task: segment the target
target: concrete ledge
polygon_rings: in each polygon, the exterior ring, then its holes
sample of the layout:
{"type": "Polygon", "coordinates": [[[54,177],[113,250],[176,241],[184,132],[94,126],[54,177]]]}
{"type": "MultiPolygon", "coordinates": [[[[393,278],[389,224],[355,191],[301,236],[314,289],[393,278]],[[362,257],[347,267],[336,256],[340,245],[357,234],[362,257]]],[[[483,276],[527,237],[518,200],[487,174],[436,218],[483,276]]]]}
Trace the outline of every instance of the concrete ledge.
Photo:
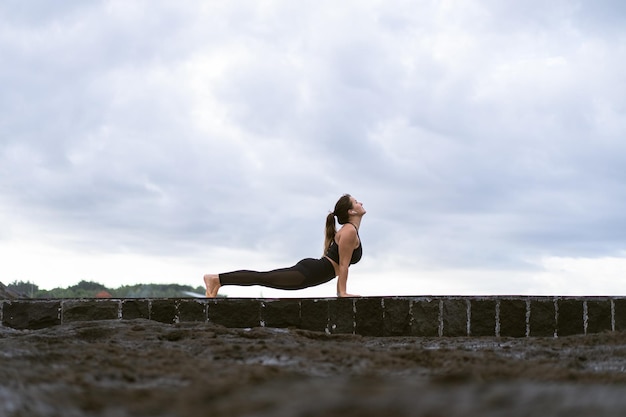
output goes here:
{"type": "Polygon", "coordinates": [[[619,331],[626,331],[626,297],[492,296],[476,297],[441,296],[437,297],[368,297],[348,299],[327,298],[317,299],[234,299],[226,298],[208,299],[186,298],[148,299],[34,299],[0,300],[0,325],[17,329],[38,329],[76,321],[99,320],[129,320],[141,318],[167,323],[192,322],[208,322],[234,328],[268,327],[305,329],[333,334],[357,334],[366,336],[473,337],[489,336],[506,337],[553,337],[619,331]]]}

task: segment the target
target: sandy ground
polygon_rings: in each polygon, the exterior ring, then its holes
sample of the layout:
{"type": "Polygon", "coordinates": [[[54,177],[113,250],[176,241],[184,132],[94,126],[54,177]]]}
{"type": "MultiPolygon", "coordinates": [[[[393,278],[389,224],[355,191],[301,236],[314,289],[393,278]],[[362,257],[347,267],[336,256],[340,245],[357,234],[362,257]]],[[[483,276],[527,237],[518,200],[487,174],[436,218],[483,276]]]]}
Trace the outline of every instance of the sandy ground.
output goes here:
{"type": "Polygon", "coordinates": [[[626,407],[626,334],[620,333],[557,338],[508,339],[504,338],[372,338],[348,335],[329,335],[307,331],[263,328],[231,329],[205,324],[168,325],[145,320],[81,322],[33,331],[0,328],[0,416],[117,416],[429,416],[622,416],[626,407]]]}

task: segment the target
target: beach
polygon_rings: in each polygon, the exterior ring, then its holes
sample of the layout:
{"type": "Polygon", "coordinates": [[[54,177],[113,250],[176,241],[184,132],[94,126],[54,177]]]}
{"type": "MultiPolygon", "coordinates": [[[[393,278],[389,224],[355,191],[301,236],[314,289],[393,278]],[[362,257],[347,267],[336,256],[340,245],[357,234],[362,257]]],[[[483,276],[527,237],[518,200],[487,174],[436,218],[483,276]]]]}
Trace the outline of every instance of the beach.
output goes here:
{"type": "Polygon", "coordinates": [[[20,330],[0,326],[0,415],[9,417],[40,416],[324,416],[518,416],[572,415],[581,416],[621,416],[626,406],[626,334],[617,332],[561,337],[431,337],[375,337],[262,327],[234,329],[208,323],[167,324],[143,319],[74,322],[37,330],[20,330]]]}

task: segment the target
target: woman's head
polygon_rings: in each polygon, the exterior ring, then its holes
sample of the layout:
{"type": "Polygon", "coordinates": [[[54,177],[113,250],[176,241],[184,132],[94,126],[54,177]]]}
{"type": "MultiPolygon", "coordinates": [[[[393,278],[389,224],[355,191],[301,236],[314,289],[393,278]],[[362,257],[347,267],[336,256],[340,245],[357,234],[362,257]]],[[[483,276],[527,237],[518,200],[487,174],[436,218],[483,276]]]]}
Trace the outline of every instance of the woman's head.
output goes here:
{"type": "Polygon", "coordinates": [[[338,224],[344,224],[349,222],[350,211],[353,207],[353,198],[348,194],[344,194],[337,202],[334,208],[333,215],[337,217],[338,224]]]}
{"type": "Polygon", "coordinates": [[[333,212],[329,213],[326,220],[325,235],[324,251],[327,251],[336,234],[335,221],[336,216],[338,223],[342,225],[350,222],[351,216],[362,216],[366,212],[362,204],[348,194],[344,194],[336,203],[333,212]]]}

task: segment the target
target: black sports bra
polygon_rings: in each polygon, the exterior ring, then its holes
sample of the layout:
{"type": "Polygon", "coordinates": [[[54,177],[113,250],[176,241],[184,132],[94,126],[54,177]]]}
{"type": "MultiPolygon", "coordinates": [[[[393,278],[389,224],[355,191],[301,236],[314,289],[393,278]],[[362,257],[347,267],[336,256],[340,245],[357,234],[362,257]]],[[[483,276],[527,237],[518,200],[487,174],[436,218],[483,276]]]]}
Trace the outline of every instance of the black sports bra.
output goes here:
{"type": "MultiPolygon", "coordinates": [[[[339,249],[337,244],[335,240],[333,240],[330,245],[325,255],[332,260],[339,264],[339,249]]],[[[355,264],[359,262],[362,256],[362,246],[360,238],[358,234],[358,228],[357,230],[357,235],[359,238],[359,246],[353,250],[350,262],[350,264],[355,264]]],[[[353,225],[356,228],[357,227],[353,225]]]]}

